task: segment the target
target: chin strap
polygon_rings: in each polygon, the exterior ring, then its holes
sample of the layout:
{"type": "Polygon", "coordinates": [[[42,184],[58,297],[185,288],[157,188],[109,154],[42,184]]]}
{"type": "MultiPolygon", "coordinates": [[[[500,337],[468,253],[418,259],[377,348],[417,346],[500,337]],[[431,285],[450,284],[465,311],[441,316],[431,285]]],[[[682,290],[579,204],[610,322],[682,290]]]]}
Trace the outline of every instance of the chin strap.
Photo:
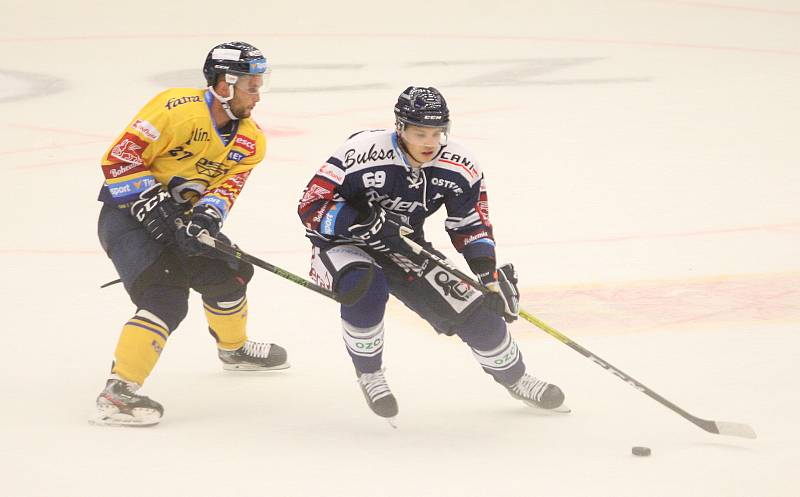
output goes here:
{"type": "Polygon", "coordinates": [[[228,102],[234,98],[234,93],[235,89],[234,84],[229,83],[230,93],[230,97],[223,97],[216,93],[212,86],[208,87],[209,92],[219,101],[223,109],[228,117],[232,120],[236,120],[240,119],[231,112],[230,106],[228,102]]]}

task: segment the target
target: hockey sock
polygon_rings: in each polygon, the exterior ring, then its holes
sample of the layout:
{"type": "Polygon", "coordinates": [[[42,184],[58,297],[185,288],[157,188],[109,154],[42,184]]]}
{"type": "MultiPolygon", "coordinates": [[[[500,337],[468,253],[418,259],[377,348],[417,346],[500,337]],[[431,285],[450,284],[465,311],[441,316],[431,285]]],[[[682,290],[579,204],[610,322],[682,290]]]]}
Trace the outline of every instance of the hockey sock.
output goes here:
{"type": "Polygon", "coordinates": [[[490,375],[498,382],[504,385],[511,385],[525,373],[525,364],[516,343],[508,332],[506,325],[502,318],[493,313],[480,308],[464,324],[457,334],[471,348],[473,355],[486,373],[490,375]]]}
{"type": "Polygon", "coordinates": [[[169,333],[167,326],[155,315],[145,310],[141,310],[123,326],[115,352],[115,361],[111,372],[124,379],[141,385],[152,371],[166,343],[169,333]]]}
{"type": "MultiPolygon", "coordinates": [[[[369,373],[377,371],[381,368],[384,330],[383,319],[389,292],[385,276],[382,271],[376,269],[371,285],[365,294],[354,304],[350,306],[342,305],[340,311],[343,327],[343,336],[348,352],[352,359],[356,370],[362,373],[369,373]]],[[[356,268],[343,274],[338,284],[338,291],[345,293],[355,287],[367,271],[362,268],[356,268]]]]}
{"type": "Polygon", "coordinates": [[[209,326],[209,332],[215,337],[218,347],[225,350],[236,350],[243,346],[247,339],[246,329],[247,319],[247,298],[243,296],[237,300],[213,302],[203,298],[205,315],[209,326]]]}
{"type": "Polygon", "coordinates": [[[384,338],[384,331],[383,320],[376,325],[366,328],[357,327],[343,320],[343,338],[350,356],[356,369],[360,373],[370,373],[375,372],[381,369],[384,338]]]}

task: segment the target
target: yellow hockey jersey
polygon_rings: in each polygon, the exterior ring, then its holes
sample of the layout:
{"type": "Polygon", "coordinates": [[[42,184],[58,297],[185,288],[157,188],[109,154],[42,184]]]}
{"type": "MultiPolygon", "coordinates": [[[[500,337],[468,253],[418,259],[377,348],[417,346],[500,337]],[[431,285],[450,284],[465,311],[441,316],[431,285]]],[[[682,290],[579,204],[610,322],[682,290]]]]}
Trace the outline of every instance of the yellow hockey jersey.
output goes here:
{"type": "Polygon", "coordinates": [[[212,204],[225,217],[235,201],[253,167],[264,158],[266,147],[266,140],[262,131],[251,118],[234,121],[232,130],[227,139],[218,132],[210,112],[210,107],[213,97],[207,90],[199,89],[175,88],[162,92],[145,105],[108,149],[102,159],[102,171],[106,178],[98,200],[127,207],[139,194],[157,182],[165,186],[176,200],[212,204]]]}

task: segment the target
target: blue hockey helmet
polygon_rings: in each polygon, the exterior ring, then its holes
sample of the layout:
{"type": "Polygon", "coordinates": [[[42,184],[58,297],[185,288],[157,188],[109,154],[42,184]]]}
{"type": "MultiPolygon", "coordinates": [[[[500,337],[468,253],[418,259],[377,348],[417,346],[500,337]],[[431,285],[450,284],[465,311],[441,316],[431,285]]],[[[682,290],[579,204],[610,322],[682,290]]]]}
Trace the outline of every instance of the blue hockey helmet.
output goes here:
{"type": "Polygon", "coordinates": [[[443,95],[434,87],[420,87],[410,86],[400,94],[394,108],[397,126],[401,128],[407,125],[426,127],[438,127],[449,129],[449,110],[443,95]]]}
{"type": "Polygon", "coordinates": [[[217,81],[219,75],[226,75],[226,82],[234,84],[240,75],[267,74],[270,69],[266,60],[261,51],[252,45],[239,41],[221,43],[212,48],[206,58],[203,68],[205,78],[209,86],[213,86],[217,81]]]}

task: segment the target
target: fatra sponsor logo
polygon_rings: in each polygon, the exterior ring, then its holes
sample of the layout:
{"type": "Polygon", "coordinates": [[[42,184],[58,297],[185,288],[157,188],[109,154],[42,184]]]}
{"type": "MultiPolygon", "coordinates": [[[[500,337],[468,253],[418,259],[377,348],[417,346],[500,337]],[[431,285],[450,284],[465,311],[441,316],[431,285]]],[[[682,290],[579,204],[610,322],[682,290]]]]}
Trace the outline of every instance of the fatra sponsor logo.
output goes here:
{"type": "Polygon", "coordinates": [[[157,128],[147,121],[139,119],[133,123],[132,128],[138,131],[148,138],[154,141],[160,137],[160,132],[157,128]]]}
{"type": "Polygon", "coordinates": [[[195,102],[201,102],[201,98],[198,96],[182,96],[184,97],[171,98],[166,102],[165,107],[167,110],[171,110],[178,106],[182,105],[186,103],[195,102]]]}
{"type": "Polygon", "coordinates": [[[372,144],[368,151],[357,153],[356,149],[350,149],[346,151],[344,164],[348,167],[355,165],[356,163],[363,164],[373,161],[378,161],[383,160],[394,159],[395,155],[393,150],[376,149],[375,144],[372,144]]]}

